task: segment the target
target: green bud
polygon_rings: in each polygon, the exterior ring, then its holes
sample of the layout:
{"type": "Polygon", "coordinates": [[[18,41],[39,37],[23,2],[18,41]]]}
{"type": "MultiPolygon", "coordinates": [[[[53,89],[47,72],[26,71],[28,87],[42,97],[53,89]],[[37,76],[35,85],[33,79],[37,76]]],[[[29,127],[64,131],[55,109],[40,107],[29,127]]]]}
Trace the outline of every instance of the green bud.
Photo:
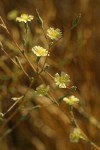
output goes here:
{"type": "Polygon", "coordinates": [[[30,81],[33,82],[34,81],[34,77],[30,77],[30,81]]]}
{"type": "Polygon", "coordinates": [[[79,141],[81,137],[81,132],[79,128],[74,128],[73,132],[71,133],[70,134],[70,142],[75,142],[75,143],[79,142],[79,141]]]}
{"type": "Polygon", "coordinates": [[[43,71],[46,71],[49,67],[51,65],[45,64],[44,69],[43,67],[43,71]]]}

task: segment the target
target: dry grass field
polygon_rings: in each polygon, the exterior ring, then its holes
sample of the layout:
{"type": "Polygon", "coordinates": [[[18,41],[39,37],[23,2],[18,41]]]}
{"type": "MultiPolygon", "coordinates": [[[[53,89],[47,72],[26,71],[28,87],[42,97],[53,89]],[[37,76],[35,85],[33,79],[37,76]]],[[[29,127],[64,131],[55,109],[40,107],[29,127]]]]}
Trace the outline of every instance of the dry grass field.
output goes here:
{"type": "MultiPolygon", "coordinates": [[[[100,149],[100,78],[100,9],[100,0],[0,0],[0,15],[8,28],[11,35],[8,35],[4,28],[0,27],[0,40],[3,44],[3,47],[9,56],[4,53],[0,47],[0,119],[0,150],[93,150],[100,149]],[[78,125],[88,138],[97,145],[91,144],[83,140],[81,140],[77,143],[70,142],[69,137],[70,132],[72,132],[73,128],[71,121],[71,116],[68,105],[61,101],[58,106],[50,102],[47,97],[34,97],[34,89],[38,86],[41,81],[36,76],[30,65],[25,58],[23,58],[15,44],[22,46],[22,41],[24,30],[23,24],[20,24],[14,20],[14,16],[10,15],[13,9],[15,16],[24,13],[30,14],[34,16],[34,20],[29,23],[30,30],[29,31],[27,41],[26,52],[30,62],[34,65],[35,61],[31,52],[31,47],[35,45],[42,45],[43,47],[47,47],[46,40],[40,27],[38,26],[36,16],[36,7],[44,22],[44,32],[50,27],[59,28],[62,32],[62,37],[52,48],[51,54],[47,61],[50,66],[48,72],[53,75],[57,72],[65,72],[69,74],[71,81],[70,86],[76,86],[77,90],[71,93],[80,99],[79,105],[75,105],[73,112],[78,125]],[[25,70],[29,76],[37,78],[31,86],[29,80],[23,71],[16,66],[8,57],[12,58],[19,57],[25,70]],[[9,111],[7,112],[15,102],[10,98],[15,97],[19,97],[26,93],[29,86],[30,86],[23,103],[19,102],[9,111]],[[71,30],[72,21],[81,14],[80,20],[77,26],[71,30]],[[16,42],[14,45],[11,37],[12,35],[16,42]],[[5,114],[3,118],[1,113],[5,114]],[[38,108],[31,109],[36,106],[38,108]]],[[[68,89],[59,89],[55,88],[51,77],[44,73],[42,75],[42,80],[47,84],[51,84],[51,95],[56,100],[57,100],[64,95],[69,92],[68,89]]],[[[41,60],[40,67],[43,63],[41,60]]]]}

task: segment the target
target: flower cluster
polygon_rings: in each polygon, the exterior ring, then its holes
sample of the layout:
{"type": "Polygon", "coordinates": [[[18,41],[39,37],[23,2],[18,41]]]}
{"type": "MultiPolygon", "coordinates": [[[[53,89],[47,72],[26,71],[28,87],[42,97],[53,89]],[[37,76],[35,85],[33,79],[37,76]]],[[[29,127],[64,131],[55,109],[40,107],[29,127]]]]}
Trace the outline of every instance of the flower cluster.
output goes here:
{"type": "MultiPolygon", "coordinates": [[[[25,38],[23,38],[23,42],[26,42],[24,43],[23,44],[23,49],[20,49],[23,55],[24,56],[29,63],[32,68],[33,68],[34,72],[37,77],[36,79],[39,79],[39,76],[43,83],[44,79],[42,75],[44,75],[47,73],[52,80],[53,78],[53,82],[55,82],[55,86],[56,86],[59,88],[67,88],[69,89],[69,93],[67,93],[68,95],[72,92],[76,90],[76,88],[77,87],[73,86],[70,88],[67,87],[70,85],[70,76],[64,72],[58,73],[56,73],[53,77],[47,70],[49,66],[47,63],[47,59],[49,55],[50,56],[51,49],[53,45],[54,44],[62,37],[62,33],[60,29],[59,28],[53,29],[55,28],[51,27],[48,29],[46,35],[45,33],[43,21],[39,14],[37,10],[36,9],[37,16],[37,20],[39,24],[39,25],[43,31],[45,39],[46,39],[48,49],[46,49],[38,45],[32,47],[31,51],[33,55],[37,56],[36,63],[37,61],[37,66],[34,67],[30,60],[29,61],[28,55],[24,55],[24,54],[28,54],[23,51],[26,50],[27,46],[27,35],[28,37],[27,31],[29,30],[27,30],[29,26],[28,27],[28,22],[32,21],[34,18],[34,16],[26,14],[21,14],[21,16],[16,18],[16,21],[20,22],[24,22],[25,30],[26,28],[25,38]],[[43,62],[44,62],[43,66],[41,62],[39,62],[41,57],[43,58],[43,57],[45,58],[43,62]],[[24,46],[25,44],[25,48],[24,46]]],[[[79,129],[73,113],[72,110],[74,105],[78,103],[79,103],[79,99],[73,95],[66,97],[64,96],[60,98],[56,101],[51,97],[53,97],[49,91],[50,90],[50,86],[45,84],[41,84],[35,89],[34,94],[36,96],[44,96],[49,99],[52,103],[57,105],[58,107],[59,105],[59,103],[62,99],[66,104],[68,104],[71,109],[70,108],[70,112],[72,116],[72,123],[73,123],[75,127],[73,131],[71,132],[69,137],[71,142],[76,142],[76,143],[81,139],[85,137],[82,137],[82,132],[80,128],[79,129]]],[[[16,55],[16,61],[19,66],[25,74],[30,80],[32,84],[33,82],[34,78],[29,76],[27,73],[21,65],[16,55]]],[[[18,97],[13,97],[12,100],[15,101],[15,104],[24,98],[25,95],[24,93],[24,96],[18,97]]],[[[0,113],[0,118],[1,120],[4,116],[4,114],[2,113],[0,113]]],[[[0,25],[6,29],[7,29],[4,23],[0,25]]],[[[3,47],[2,43],[0,41],[0,48],[3,49],[2,47],[3,47]]],[[[13,106],[9,109],[9,110],[13,108],[13,106]]],[[[30,85],[28,89],[31,87],[30,85]]],[[[50,82],[51,80],[47,81],[50,82]]],[[[37,107],[36,105],[35,109],[37,107]]],[[[3,22],[2,19],[1,21],[3,22]]],[[[33,110],[33,107],[32,108],[33,110]]]]}
{"type": "Polygon", "coordinates": [[[37,87],[35,93],[39,96],[46,96],[48,92],[50,87],[48,86],[50,85],[41,84],[41,85],[37,87]]]}
{"type": "Polygon", "coordinates": [[[72,96],[67,97],[69,98],[66,97],[62,100],[65,101],[68,105],[72,106],[80,101],[78,100],[80,99],[76,98],[73,94],[72,96]]]}
{"type": "Polygon", "coordinates": [[[75,142],[76,143],[80,140],[81,136],[81,132],[79,128],[74,128],[73,132],[71,133],[70,134],[70,142],[75,142]]]}
{"type": "Polygon", "coordinates": [[[32,21],[34,18],[34,16],[26,14],[21,14],[21,16],[16,18],[16,21],[21,22],[27,23],[28,22],[32,21]]]}
{"type": "Polygon", "coordinates": [[[56,85],[60,88],[65,88],[69,85],[70,81],[70,79],[69,75],[63,72],[62,71],[60,76],[57,72],[55,75],[55,78],[54,78],[56,85]]]}
{"type": "Polygon", "coordinates": [[[61,30],[57,28],[58,29],[55,29],[51,27],[47,30],[47,36],[52,40],[57,40],[61,38],[62,36],[61,30]]]}
{"type": "Polygon", "coordinates": [[[48,51],[42,47],[38,46],[34,46],[32,49],[32,51],[37,57],[46,56],[48,55],[49,57],[48,51]]]}

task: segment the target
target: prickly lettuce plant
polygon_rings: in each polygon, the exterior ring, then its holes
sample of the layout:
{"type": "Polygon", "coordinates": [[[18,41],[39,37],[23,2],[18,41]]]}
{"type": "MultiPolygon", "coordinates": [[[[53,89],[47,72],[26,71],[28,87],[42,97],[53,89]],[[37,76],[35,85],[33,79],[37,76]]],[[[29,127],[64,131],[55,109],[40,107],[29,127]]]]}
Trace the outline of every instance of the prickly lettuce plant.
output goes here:
{"type": "MultiPolygon", "coordinates": [[[[73,94],[76,90],[75,86],[71,85],[71,79],[68,73],[63,71],[64,70],[58,71],[50,71],[52,68],[50,61],[51,59],[52,61],[52,50],[53,46],[59,42],[63,36],[63,35],[62,31],[58,28],[49,27],[46,32],[44,23],[38,11],[36,9],[36,16],[26,14],[22,14],[18,17],[15,20],[19,26],[22,25],[24,31],[23,33],[22,40],[21,44],[18,44],[15,39],[11,34],[11,33],[2,18],[3,17],[0,17],[0,21],[1,21],[0,25],[6,32],[8,36],[11,40],[13,45],[17,51],[18,51],[16,56],[11,57],[9,53],[6,51],[5,47],[5,43],[1,41],[0,44],[0,49],[15,66],[22,71],[24,75],[27,79],[29,83],[29,85],[26,90],[22,95],[15,95],[10,99],[14,102],[13,103],[6,111],[7,112],[1,112],[0,114],[1,126],[2,126],[8,122],[15,116],[18,111],[23,110],[27,110],[27,114],[23,115],[21,119],[16,121],[15,126],[14,126],[6,131],[1,135],[0,140],[2,140],[6,136],[12,132],[20,123],[21,122],[27,118],[29,113],[33,112],[33,110],[37,109],[41,109],[43,106],[41,104],[32,106],[33,107],[27,107],[26,103],[28,103],[27,98],[27,94],[32,90],[33,96],[34,94],[34,99],[39,99],[44,100],[41,98],[46,98],[46,100],[50,102],[47,107],[50,105],[55,105],[55,107],[59,107],[60,103],[62,102],[66,105],[68,105],[70,116],[69,121],[70,121],[73,128],[73,130],[70,134],[69,136],[70,142],[78,142],[81,140],[83,140],[88,143],[95,147],[95,148],[99,150],[100,148],[89,139],[79,126],[74,115],[73,108],[75,107],[79,108],[80,100],[73,94]],[[45,44],[44,46],[40,44],[36,45],[33,44],[32,48],[31,46],[29,53],[27,50],[29,38],[30,24],[31,23],[36,19],[34,18],[36,18],[39,28],[41,28],[43,35],[45,39],[45,44]],[[23,64],[22,57],[29,66],[31,70],[32,74],[32,76],[30,75],[23,64]],[[10,113],[11,111],[12,113],[10,117],[6,119],[6,115],[10,113]],[[63,95],[61,96],[56,96],[55,92],[60,93],[63,95]]],[[[74,27],[76,27],[79,22],[80,18],[80,16],[78,16],[72,23],[71,31],[74,27]]]]}

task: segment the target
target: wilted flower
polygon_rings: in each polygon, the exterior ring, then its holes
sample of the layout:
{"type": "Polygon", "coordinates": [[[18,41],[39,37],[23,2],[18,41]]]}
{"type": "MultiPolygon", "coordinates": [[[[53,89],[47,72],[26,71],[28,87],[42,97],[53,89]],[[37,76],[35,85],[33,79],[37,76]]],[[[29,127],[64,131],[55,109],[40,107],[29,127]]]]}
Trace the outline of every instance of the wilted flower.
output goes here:
{"type": "Polygon", "coordinates": [[[41,84],[41,85],[37,87],[35,93],[39,96],[43,96],[47,95],[47,94],[49,90],[49,85],[41,84]]]}
{"type": "Polygon", "coordinates": [[[55,75],[55,78],[54,79],[57,86],[59,86],[59,88],[65,88],[69,85],[70,81],[70,79],[69,75],[63,72],[62,71],[60,76],[57,72],[55,75]]]}
{"type": "Polygon", "coordinates": [[[0,42],[0,48],[3,48],[3,45],[1,41],[0,42]]]}
{"type": "Polygon", "coordinates": [[[49,57],[48,51],[42,47],[38,46],[34,46],[32,49],[33,53],[37,55],[36,56],[40,57],[41,56],[47,56],[48,55],[49,57]]]}
{"type": "Polygon", "coordinates": [[[55,40],[57,40],[61,38],[62,36],[61,30],[57,28],[58,29],[55,29],[51,27],[47,30],[47,35],[50,39],[55,40]]]}
{"type": "Polygon", "coordinates": [[[20,96],[22,97],[12,97],[13,102],[14,101],[18,101],[22,99],[23,99],[24,96],[20,96]]]}
{"type": "Polygon", "coordinates": [[[4,114],[0,112],[0,118],[3,118],[4,116],[4,114]]]}
{"type": "Polygon", "coordinates": [[[21,16],[16,18],[16,21],[21,22],[27,23],[28,22],[32,21],[34,18],[34,16],[26,14],[21,14],[21,16]]]}
{"type": "Polygon", "coordinates": [[[68,105],[72,106],[80,101],[78,100],[80,99],[76,98],[73,94],[72,96],[67,97],[69,98],[66,97],[62,100],[65,101],[68,105]]]}
{"type": "Polygon", "coordinates": [[[76,142],[76,143],[80,140],[81,136],[81,132],[79,128],[74,128],[73,132],[71,133],[70,134],[70,142],[76,142]]]}

